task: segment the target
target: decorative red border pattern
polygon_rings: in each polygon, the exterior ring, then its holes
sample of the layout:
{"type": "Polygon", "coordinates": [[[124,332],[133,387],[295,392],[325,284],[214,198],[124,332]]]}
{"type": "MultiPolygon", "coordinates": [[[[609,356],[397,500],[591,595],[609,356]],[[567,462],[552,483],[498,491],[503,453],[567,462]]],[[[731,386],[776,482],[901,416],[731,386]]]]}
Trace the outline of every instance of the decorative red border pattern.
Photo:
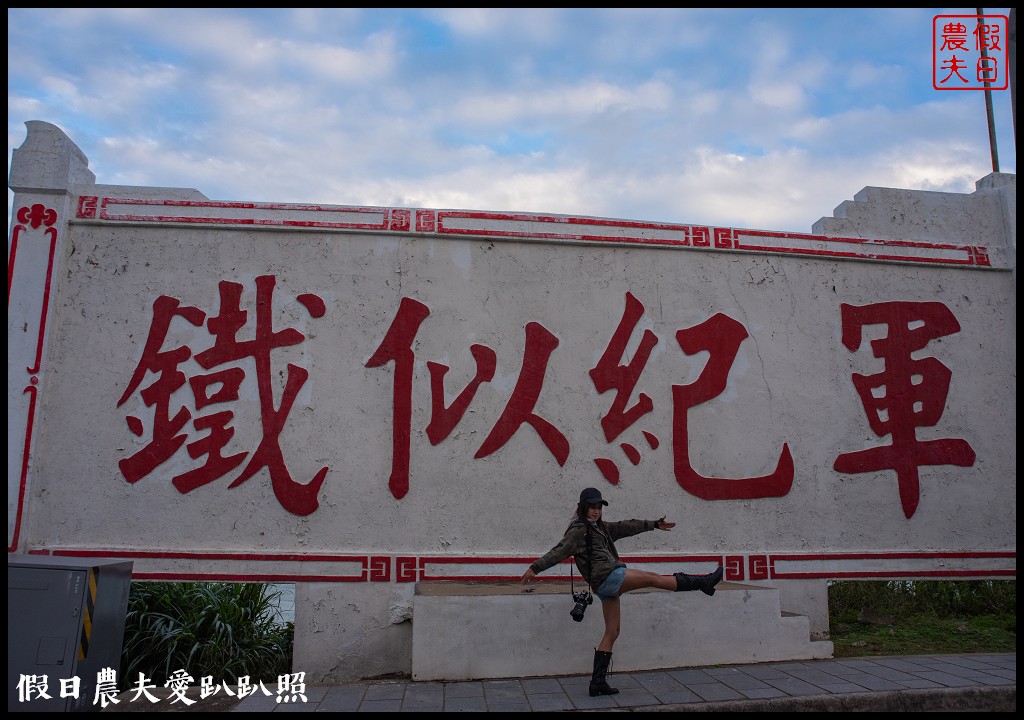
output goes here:
{"type": "Polygon", "coordinates": [[[29,395],[29,402],[26,411],[26,428],[22,452],[17,505],[13,532],[8,549],[9,553],[18,549],[21,539],[20,534],[24,511],[24,500],[27,489],[32,439],[34,432],[35,411],[38,398],[49,304],[52,293],[52,280],[58,234],[56,227],[58,215],[55,209],[37,203],[21,207],[15,214],[18,222],[12,229],[12,242],[9,250],[8,269],[8,309],[10,314],[10,297],[15,278],[15,270],[19,245],[22,233],[43,228],[43,233],[49,240],[46,274],[42,281],[40,314],[37,326],[35,358],[31,367],[26,367],[29,383],[22,392],[29,395]]]}
{"type": "Polygon", "coordinates": [[[80,196],[76,216],[79,221],[205,225],[226,225],[430,234],[440,236],[471,236],[501,239],[526,239],[577,243],[659,247],[776,254],[935,265],[994,268],[986,247],[941,243],[844,237],[570,216],[447,210],[174,200],[154,200],[80,196]]]}
{"type": "MultiPolygon", "coordinates": [[[[295,583],[365,582],[402,583],[434,581],[490,582],[516,582],[534,557],[484,556],[382,555],[153,551],[114,549],[56,549],[30,551],[42,555],[128,559],[137,561],[133,578],[142,580],[217,581],[295,583]],[[234,566],[244,564],[246,571],[215,571],[204,569],[221,565],[234,566]],[[249,568],[264,563],[273,568],[268,572],[252,572],[249,568]],[[154,570],[153,566],[173,567],[181,564],[183,568],[154,570]]],[[[1016,551],[946,552],[851,552],[683,555],[622,557],[628,565],[665,574],[682,571],[692,573],[708,572],[721,565],[726,568],[725,580],[733,582],[800,579],[871,579],[902,578],[937,579],[1016,578],[1016,551]]],[[[563,582],[579,575],[569,560],[537,578],[543,582],[563,582]]]]}
{"type": "Polygon", "coordinates": [[[903,578],[964,579],[975,577],[1015,577],[1016,551],[996,552],[894,552],[883,553],[829,553],[820,555],[779,553],[768,556],[768,574],[771,579],[870,579],[903,578]],[[814,568],[814,564],[827,564],[827,568],[814,568]]]}
{"type": "Polygon", "coordinates": [[[391,582],[391,557],[383,555],[355,555],[321,554],[212,552],[110,550],[54,549],[50,550],[32,550],[30,554],[70,557],[91,557],[139,561],[143,565],[167,565],[208,566],[265,563],[275,566],[273,571],[265,573],[241,572],[218,572],[186,570],[168,570],[156,571],[144,569],[133,571],[133,578],[140,580],[217,581],[294,583],[301,582],[391,582]],[[338,566],[342,569],[351,569],[350,573],[339,573],[332,569],[338,566]],[[319,571],[307,572],[306,568],[319,571]]]}

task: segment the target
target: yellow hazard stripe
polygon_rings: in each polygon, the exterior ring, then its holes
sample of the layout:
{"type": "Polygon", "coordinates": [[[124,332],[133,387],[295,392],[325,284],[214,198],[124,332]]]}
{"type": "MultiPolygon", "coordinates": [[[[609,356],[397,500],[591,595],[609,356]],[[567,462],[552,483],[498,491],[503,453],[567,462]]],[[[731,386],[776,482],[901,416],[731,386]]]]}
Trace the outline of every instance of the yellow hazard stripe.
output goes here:
{"type": "Polygon", "coordinates": [[[84,660],[88,655],[89,647],[90,643],[97,590],[97,582],[98,568],[94,567],[89,569],[86,602],[81,635],[78,651],[78,660],[84,660]]]}

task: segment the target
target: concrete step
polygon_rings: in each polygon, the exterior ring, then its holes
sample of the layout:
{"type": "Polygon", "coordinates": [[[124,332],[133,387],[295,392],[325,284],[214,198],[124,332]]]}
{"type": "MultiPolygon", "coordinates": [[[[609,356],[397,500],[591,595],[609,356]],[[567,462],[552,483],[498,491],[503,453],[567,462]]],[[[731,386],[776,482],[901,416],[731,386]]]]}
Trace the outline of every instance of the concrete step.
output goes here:
{"type": "MultiPolygon", "coordinates": [[[[589,607],[582,622],[574,622],[570,616],[573,603],[568,582],[541,582],[525,590],[517,583],[418,582],[413,605],[412,676],[414,680],[460,680],[590,673],[594,650],[603,633],[604,626],[599,599],[589,607]]],[[[657,590],[634,591],[622,597],[621,632],[613,654],[614,669],[625,672],[670,668],[832,658],[833,648],[831,641],[811,642],[808,618],[781,611],[778,589],[723,581],[712,598],[699,592],[676,593],[657,590]]]]}
{"type": "Polygon", "coordinates": [[[855,195],[854,199],[845,201],[836,207],[832,217],[823,217],[811,226],[813,234],[837,237],[875,238],[935,242],[954,242],[965,245],[991,246],[993,237],[1002,237],[1000,201],[997,194],[989,190],[981,190],[973,194],[962,194],[875,187],[865,187],[855,195]]]}

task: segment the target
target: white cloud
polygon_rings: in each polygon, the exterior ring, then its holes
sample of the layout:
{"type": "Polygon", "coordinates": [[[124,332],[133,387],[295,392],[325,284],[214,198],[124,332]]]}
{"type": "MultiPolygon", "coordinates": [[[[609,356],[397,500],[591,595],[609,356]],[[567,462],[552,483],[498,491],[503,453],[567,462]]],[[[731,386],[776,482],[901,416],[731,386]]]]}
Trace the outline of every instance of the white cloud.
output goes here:
{"type": "Polygon", "coordinates": [[[555,8],[445,8],[428,10],[428,14],[446,25],[456,34],[474,38],[502,36],[512,36],[530,41],[549,41],[557,39],[563,11],[555,8]]]}
{"type": "MultiPolygon", "coordinates": [[[[901,23],[927,39],[929,12],[628,9],[413,9],[287,9],[283,10],[85,9],[54,13],[9,8],[8,151],[24,140],[24,121],[38,119],[61,125],[86,153],[99,182],[195,187],[214,199],[513,210],[802,231],[866,185],[966,191],[988,171],[988,139],[980,93],[942,93],[915,79],[930,58],[909,58],[901,23]],[[858,12],[871,21],[871,27],[857,27],[858,12]]],[[[1007,92],[995,96],[1005,172],[1015,167],[1007,92]]]]}
{"type": "Polygon", "coordinates": [[[643,84],[634,89],[615,86],[607,83],[589,81],[575,86],[541,88],[537,92],[523,93],[506,93],[498,95],[470,96],[456,103],[452,116],[459,121],[471,123],[493,124],[562,116],[563,121],[570,117],[587,116],[614,108],[630,110],[663,110],[668,106],[671,92],[664,84],[656,81],[643,84]]]}

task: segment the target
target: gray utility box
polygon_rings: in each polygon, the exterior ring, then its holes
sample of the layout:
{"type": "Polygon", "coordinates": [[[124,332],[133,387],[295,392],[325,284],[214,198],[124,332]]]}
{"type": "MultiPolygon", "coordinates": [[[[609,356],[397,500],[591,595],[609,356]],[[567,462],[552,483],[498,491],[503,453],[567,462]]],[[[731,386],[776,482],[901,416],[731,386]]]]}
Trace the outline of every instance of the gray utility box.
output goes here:
{"type": "Polygon", "coordinates": [[[35,711],[55,712],[98,711],[101,703],[94,704],[98,673],[107,667],[119,672],[133,562],[100,559],[17,554],[8,554],[8,711],[18,712],[35,711]],[[78,698],[73,697],[70,684],[61,681],[79,677],[78,698]],[[48,699],[40,695],[40,680],[45,677],[48,699]],[[31,677],[35,688],[25,694],[31,677]]]}

